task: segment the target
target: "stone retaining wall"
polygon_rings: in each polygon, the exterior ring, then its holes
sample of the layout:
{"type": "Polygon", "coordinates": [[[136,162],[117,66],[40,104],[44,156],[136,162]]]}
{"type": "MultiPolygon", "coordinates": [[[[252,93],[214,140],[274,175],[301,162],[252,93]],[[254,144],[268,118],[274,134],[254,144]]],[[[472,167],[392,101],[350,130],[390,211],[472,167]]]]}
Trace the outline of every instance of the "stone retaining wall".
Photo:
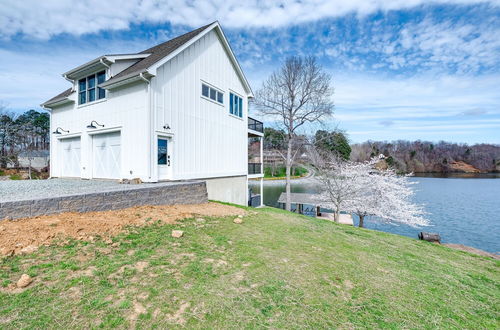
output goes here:
{"type": "Polygon", "coordinates": [[[158,205],[191,204],[204,203],[208,202],[206,186],[206,182],[185,182],[187,183],[158,184],[158,186],[142,188],[140,186],[124,190],[75,195],[57,197],[41,199],[7,202],[0,203],[0,220],[7,219],[13,219],[31,217],[66,212],[86,212],[112,210],[144,205],[158,205]]]}

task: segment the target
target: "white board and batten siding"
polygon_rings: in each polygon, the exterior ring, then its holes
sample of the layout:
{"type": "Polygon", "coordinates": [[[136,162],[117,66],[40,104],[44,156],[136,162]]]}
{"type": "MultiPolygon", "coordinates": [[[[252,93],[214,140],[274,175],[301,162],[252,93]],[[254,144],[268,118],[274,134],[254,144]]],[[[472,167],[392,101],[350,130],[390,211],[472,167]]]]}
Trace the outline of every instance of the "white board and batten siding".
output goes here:
{"type": "Polygon", "coordinates": [[[59,148],[51,148],[51,159],[57,160],[51,163],[51,177],[58,177],[74,176],[78,172],[74,169],[75,160],[71,160],[71,175],[66,174],[68,170],[67,157],[64,152],[69,143],[65,140],[80,140],[80,173],[75,176],[89,179],[103,177],[103,174],[113,172],[108,178],[132,178],[137,177],[148,178],[148,171],[149,141],[145,133],[148,128],[147,115],[147,84],[135,84],[122,89],[107,91],[107,99],[88,104],[78,105],[76,92],[70,97],[74,97],[75,103],[69,105],[53,108],[51,118],[51,132],[60,127],[70,132],[59,135],[51,134],[51,144],[56,147],[59,141],[59,148]],[[95,171],[96,159],[95,153],[100,149],[95,145],[103,144],[107,145],[111,143],[115,145],[113,148],[105,146],[113,153],[100,158],[106,163],[100,165],[100,169],[95,171]],[[105,126],[95,129],[90,129],[86,127],[94,120],[105,126]],[[112,164],[110,157],[119,157],[119,164],[112,164]],[[123,146],[118,152],[116,148],[117,143],[123,146]]]}
{"type": "Polygon", "coordinates": [[[172,151],[173,180],[188,179],[239,176],[247,175],[247,124],[248,98],[243,85],[216,32],[212,30],[181,53],[157,69],[157,73],[151,82],[154,123],[156,137],[168,132],[172,134],[172,151]],[[243,116],[240,118],[229,114],[229,95],[230,91],[243,98],[243,116]],[[202,82],[223,92],[224,96],[224,105],[202,97],[202,82]],[[170,126],[170,130],[163,130],[166,124],[170,126]]]}

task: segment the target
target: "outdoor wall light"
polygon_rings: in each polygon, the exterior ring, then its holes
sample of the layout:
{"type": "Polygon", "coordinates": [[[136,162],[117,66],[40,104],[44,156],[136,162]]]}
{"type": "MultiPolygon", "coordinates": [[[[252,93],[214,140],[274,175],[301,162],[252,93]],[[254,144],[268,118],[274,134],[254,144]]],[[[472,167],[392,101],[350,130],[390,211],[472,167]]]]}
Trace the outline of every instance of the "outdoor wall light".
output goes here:
{"type": "Polygon", "coordinates": [[[56,134],[62,134],[62,132],[69,133],[69,130],[65,130],[60,127],[57,127],[55,131],[51,133],[56,134]]]}
{"type": "Polygon", "coordinates": [[[90,125],[87,126],[88,129],[94,129],[98,127],[96,126],[103,127],[105,126],[98,123],[94,120],[93,120],[90,125]]]}
{"type": "Polygon", "coordinates": [[[167,124],[163,126],[163,129],[168,130],[170,129],[170,126],[167,124]]]}

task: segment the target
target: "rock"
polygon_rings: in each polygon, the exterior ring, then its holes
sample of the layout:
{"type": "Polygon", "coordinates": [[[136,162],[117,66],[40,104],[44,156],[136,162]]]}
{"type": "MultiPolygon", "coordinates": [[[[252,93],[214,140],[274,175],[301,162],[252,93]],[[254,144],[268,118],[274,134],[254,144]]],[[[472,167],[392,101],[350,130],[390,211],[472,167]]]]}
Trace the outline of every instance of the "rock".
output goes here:
{"type": "Polygon", "coordinates": [[[29,275],[25,274],[23,274],[20,278],[17,283],[17,287],[20,288],[24,288],[28,286],[33,280],[29,275]]]}
{"type": "Polygon", "coordinates": [[[38,250],[38,248],[36,246],[30,245],[28,246],[27,246],[21,249],[20,252],[22,254],[27,254],[32,253],[38,250]]]}
{"type": "Polygon", "coordinates": [[[130,184],[141,184],[143,183],[141,179],[139,178],[135,178],[130,180],[130,184]]]}
{"type": "Polygon", "coordinates": [[[119,182],[119,184],[130,184],[130,181],[127,179],[121,179],[117,182],[119,182]]]}
{"type": "Polygon", "coordinates": [[[179,238],[183,236],[184,232],[180,230],[173,230],[171,236],[175,238],[179,238]]]}
{"type": "Polygon", "coordinates": [[[236,224],[242,224],[243,222],[244,221],[240,218],[236,218],[232,221],[236,224]]]}
{"type": "Polygon", "coordinates": [[[201,223],[205,222],[205,219],[203,218],[197,218],[196,221],[201,223]]]}
{"type": "Polygon", "coordinates": [[[243,215],[238,215],[238,218],[243,218],[243,215]]]}

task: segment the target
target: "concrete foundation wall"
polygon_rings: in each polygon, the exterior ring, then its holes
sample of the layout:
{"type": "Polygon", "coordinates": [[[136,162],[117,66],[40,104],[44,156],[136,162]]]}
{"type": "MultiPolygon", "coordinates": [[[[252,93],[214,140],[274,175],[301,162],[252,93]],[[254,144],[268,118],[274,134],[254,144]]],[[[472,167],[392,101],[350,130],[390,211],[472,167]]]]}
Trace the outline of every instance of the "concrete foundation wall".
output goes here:
{"type": "Polygon", "coordinates": [[[191,204],[204,203],[208,202],[206,185],[205,182],[190,182],[184,183],[163,185],[159,184],[158,187],[137,188],[118,191],[114,191],[86,194],[31,200],[8,202],[0,203],[0,220],[5,219],[13,219],[30,217],[67,212],[86,212],[112,210],[144,205],[158,205],[191,204]]]}
{"type": "Polygon", "coordinates": [[[210,200],[214,200],[231,203],[247,206],[247,176],[237,176],[235,177],[217,178],[209,179],[205,179],[207,188],[208,197],[210,200]]]}

